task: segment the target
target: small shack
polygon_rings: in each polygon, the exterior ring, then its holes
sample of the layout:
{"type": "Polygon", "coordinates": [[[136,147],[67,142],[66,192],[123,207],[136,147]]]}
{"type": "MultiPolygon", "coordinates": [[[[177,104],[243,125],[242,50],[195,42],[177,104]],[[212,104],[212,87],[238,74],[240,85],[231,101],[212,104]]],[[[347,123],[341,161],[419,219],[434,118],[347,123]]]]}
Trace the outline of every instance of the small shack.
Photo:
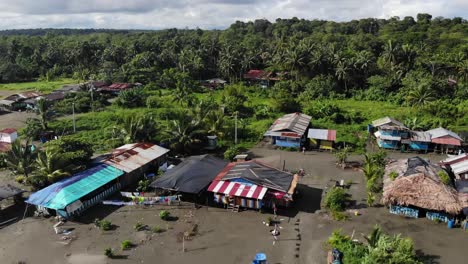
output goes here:
{"type": "Polygon", "coordinates": [[[18,137],[17,130],[12,128],[6,128],[0,131],[0,142],[4,143],[8,143],[10,144],[14,142],[18,137]]]}
{"type": "Polygon", "coordinates": [[[121,188],[120,178],[125,172],[109,165],[103,163],[55,183],[30,195],[26,202],[36,206],[39,211],[44,211],[50,213],[49,209],[55,212],[56,215],[67,218],[79,215],[85,210],[101,201],[121,188]]]}
{"type": "Polygon", "coordinates": [[[310,141],[311,142],[309,143],[317,148],[324,150],[328,150],[332,151],[333,149],[333,145],[336,140],[336,130],[320,129],[309,129],[308,132],[308,137],[310,141]]]}
{"type": "Polygon", "coordinates": [[[1,107],[7,110],[12,111],[25,110],[27,106],[27,101],[38,97],[42,95],[41,93],[33,91],[26,91],[28,92],[24,92],[11,95],[7,97],[2,100],[0,100],[0,107],[1,107]]]}
{"type": "Polygon", "coordinates": [[[125,172],[125,174],[121,179],[122,188],[123,187],[134,184],[143,177],[144,173],[150,171],[157,172],[159,168],[166,162],[167,154],[169,150],[151,143],[134,143],[124,145],[116,149],[109,155],[106,158],[103,162],[125,172]]]}
{"type": "Polygon", "coordinates": [[[264,135],[266,137],[270,139],[271,144],[281,147],[286,147],[299,148],[306,143],[308,129],[310,125],[311,118],[312,117],[301,113],[290,113],[292,114],[287,114],[280,118],[275,121],[269,129],[264,135]]]}
{"type": "Polygon", "coordinates": [[[374,136],[376,137],[378,146],[381,148],[390,149],[396,149],[400,148],[402,139],[409,139],[409,129],[402,123],[390,117],[385,117],[380,119],[372,121],[372,127],[378,130],[374,132],[374,136]]]}
{"type": "Polygon", "coordinates": [[[217,176],[208,188],[208,191],[213,193],[215,202],[228,206],[258,209],[265,208],[271,208],[274,206],[289,206],[293,199],[298,179],[298,175],[293,175],[266,165],[256,160],[229,163],[217,176]]]}
{"type": "Polygon", "coordinates": [[[402,144],[407,144],[407,145],[410,150],[427,152],[429,150],[429,146],[431,142],[431,136],[429,133],[421,131],[409,131],[410,137],[409,139],[402,139],[402,144]]]}
{"type": "Polygon", "coordinates": [[[430,130],[426,131],[431,135],[431,141],[434,151],[439,151],[442,153],[455,153],[461,146],[463,141],[461,137],[457,134],[445,128],[440,127],[435,129],[430,130]]]}
{"type": "Polygon", "coordinates": [[[173,168],[166,171],[166,173],[159,178],[152,182],[150,186],[154,188],[168,190],[168,191],[186,194],[198,200],[203,193],[219,173],[225,168],[228,163],[224,160],[215,157],[211,155],[201,155],[197,156],[192,156],[183,160],[182,162],[173,168]]]}
{"type": "MultiPolygon", "coordinates": [[[[437,165],[431,164],[425,160],[419,157],[413,157],[413,158],[397,160],[387,165],[385,169],[384,180],[383,196],[382,200],[384,204],[390,207],[392,213],[401,214],[411,217],[415,217],[422,216],[425,212],[427,217],[442,216],[446,213],[450,215],[456,215],[460,213],[462,208],[457,192],[451,183],[444,184],[438,174],[444,173],[443,169],[437,165]]],[[[440,219],[445,221],[447,217],[440,219]]]]}

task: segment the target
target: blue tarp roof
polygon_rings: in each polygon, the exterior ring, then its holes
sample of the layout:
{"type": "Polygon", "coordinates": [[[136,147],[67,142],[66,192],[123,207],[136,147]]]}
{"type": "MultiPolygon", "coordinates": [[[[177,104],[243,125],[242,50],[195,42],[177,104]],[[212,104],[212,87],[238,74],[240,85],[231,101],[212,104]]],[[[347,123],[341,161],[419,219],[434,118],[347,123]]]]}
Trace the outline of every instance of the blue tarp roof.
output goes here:
{"type": "Polygon", "coordinates": [[[63,209],[68,205],[115,179],[124,174],[124,172],[116,168],[106,164],[99,164],[99,165],[74,175],[69,178],[60,181],[30,195],[26,203],[42,206],[53,209],[63,209]]]}

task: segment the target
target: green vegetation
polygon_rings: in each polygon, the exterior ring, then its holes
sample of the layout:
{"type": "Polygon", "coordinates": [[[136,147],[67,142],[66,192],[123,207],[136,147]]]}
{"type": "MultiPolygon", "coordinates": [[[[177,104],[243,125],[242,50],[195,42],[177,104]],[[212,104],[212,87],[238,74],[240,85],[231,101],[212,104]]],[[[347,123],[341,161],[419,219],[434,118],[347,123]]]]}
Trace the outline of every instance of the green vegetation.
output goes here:
{"type": "Polygon", "coordinates": [[[104,255],[108,257],[109,258],[115,257],[114,256],[114,250],[111,248],[106,248],[104,251],[104,255]]]}
{"type": "MultiPolygon", "coordinates": [[[[46,93],[51,91],[62,87],[63,85],[76,83],[77,81],[73,79],[69,78],[61,78],[63,79],[51,80],[52,81],[41,80],[29,82],[22,82],[4,83],[0,84],[0,90],[22,91],[26,91],[35,90],[46,93]]],[[[17,81],[16,79],[12,81],[17,81]]]]}
{"type": "Polygon", "coordinates": [[[440,178],[440,180],[441,180],[443,184],[448,185],[449,185],[453,182],[452,181],[450,177],[447,173],[448,172],[446,172],[442,170],[439,170],[441,171],[437,171],[439,172],[437,173],[440,178]]]}
{"type": "Polygon", "coordinates": [[[147,228],[147,226],[140,222],[137,222],[134,226],[134,230],[137,231],[141,231],[147,228]]]}
{"type": "Polygon", "coordinates": [[[422,263],[416,256],[412,240],[408,238],[402,238],[400,234],[391,236],[383,233],[380,227],[376,226],[369,235],[365,236],[366,244],[355,242],[348,236],[342,234],[341,231],[334,231],[328,241],[329,246],[337,249],[343,253],[343,263],[350,264],[357,264],[386,263],[417,264],[422,263]]]}
{"type": "Polygon", "coordinates": [[[94,224],[95,222],[96,227],[100,228],[101,230],[106,231],[112,230],[113,226],[111,222],[107,220],[103,220],[95,219],[94,224]]]}
{"type": "Polygon", "coordinates": [[[154,233],[162,233],[166,231],[166,230],[158,226],[155,226],[150,230],[154,233]]]}
{"type": "Polygon", "coordinates": [[[159,215],[162,220],[166,220],[167,221],[170,217],[170,212],[165,210],[161,210],[163,211],[160,211],[159,215]]]}
{"type": "Polygon", "coordinates": [[[335,220],[344,220],[347,218],[345,214],[341,213],[345,210],[346,203],[349,199],[349,195],[347,194],[343,188],[337,187],[333,187],[329,189],[324,198],[324,206],[331,211],[332,215],[335,220]]]}
{"type": "Polygon", "coordinates": [[[126,250],[130,249],[135,245],[129,240],[125,240],[121,242],[121,248],[122,250],[126,250]]]}
{"type": "Polygon", "coordinates": [[[392,171],[391,173],[390,171],[389,177],[392,181],[396,179],[398,177],[398,173],[394,171],[392,171]]]}
{"type": "Polygon", "coordinates": [[[343,147],[335,152],[335,156],[337,160],[337,164],[344,168],[346,167],[347,158],[349,157],[351,149],[350,147],[343,147]]]}
{"type": "Polygon", "coordinates": [[[364,156],[364,163],[362,169],[366,180],[367,198],[367,202],[369,206],[373,206],[377,194],[379,194],[382,188],[383,182],[383,178],[386,160],[386,152],[381,150],[374,153],[366,153],[364,156]]]}

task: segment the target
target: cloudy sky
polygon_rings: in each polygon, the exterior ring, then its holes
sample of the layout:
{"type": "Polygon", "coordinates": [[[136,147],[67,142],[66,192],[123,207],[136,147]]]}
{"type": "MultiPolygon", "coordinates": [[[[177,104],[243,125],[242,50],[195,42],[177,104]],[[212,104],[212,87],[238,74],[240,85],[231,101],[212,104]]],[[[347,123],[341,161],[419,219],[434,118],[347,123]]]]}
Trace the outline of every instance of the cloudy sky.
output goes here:
{"type": "Polygon", "coordinates": [[[181,28],[225,28],[237,20],[245,21],[263,18],[273,21],[277,18],[289,18],[294,17],[310,19],[324,19],[340,21],[369,17],[387,18],[394,16],[404,17],[410,15],[415,17],[417,13],[429,13],[435,16],[453,17],[458,16],[468,19],[468,0],[0,0],[0,29],[37,28],[108,28],[131,29],[157,29],[174,27],[181,28]]]}

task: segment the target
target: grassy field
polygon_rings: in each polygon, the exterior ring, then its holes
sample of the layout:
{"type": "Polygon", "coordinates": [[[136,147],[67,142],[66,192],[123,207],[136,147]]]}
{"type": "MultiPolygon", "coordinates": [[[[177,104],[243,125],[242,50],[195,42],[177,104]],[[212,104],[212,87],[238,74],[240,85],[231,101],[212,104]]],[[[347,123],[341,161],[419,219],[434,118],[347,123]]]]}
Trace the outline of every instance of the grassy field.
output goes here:
{"type": "Polygon", "coordinates": [[[26,82],[18,83],[10,83],[0,84],[0,90],[9,91],[26,91],[35,90],[43,92],[49,92],[51,91],[59,88],[66,84],[73,84],[78,82],[79,81],[73,79],[67,78],[63,79],[61,79],[47,82],[45,81],[26,82]]]}

